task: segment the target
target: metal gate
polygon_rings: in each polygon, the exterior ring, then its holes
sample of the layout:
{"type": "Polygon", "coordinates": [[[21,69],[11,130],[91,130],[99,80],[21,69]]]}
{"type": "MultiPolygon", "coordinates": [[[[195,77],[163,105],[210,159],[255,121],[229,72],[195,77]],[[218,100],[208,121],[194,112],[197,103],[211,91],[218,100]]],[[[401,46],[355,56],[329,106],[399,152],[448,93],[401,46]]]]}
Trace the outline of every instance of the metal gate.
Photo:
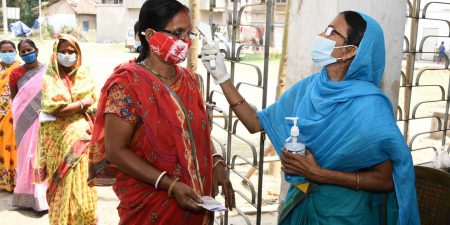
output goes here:
{"type": "MultiPolygon", "coordinates": [[[[449,128],[448,119],[449,121],[450,93],[449,91],[450,83],[449,56],[444,54],[444,61],[441,65],[432,61],[436,59],[436,49],[428,49],[424,46],[430,46],[429,41],[445,40],[447,44],[450,42],[450,13],[443,10],[443,16],[439,17],[430,13],[430,9],[438,10],[444,6],[450,6],[450,0],[438,1],[426,1],[425,4],[421,4],[421,0],[407,0],[407,25],[406,30],[410,29],[409,34],[405,34],[404,41],[404,53],[407,58],[406,66],[401,73],[401,78],[400,91],[404,93],[403,98],[403,102],[399,101],[399,106],[397,112],[397,119],[407,142],[413,154],[426,154],[429,156],[441,149],[446,149],[449,143],[446,144],[446,138],[449,128]],[[419,38],[420,29],[426,27],[421,23],[425,23],[429,21],[433,21],[445,35],[427,35],[419,38]],[[431,130],[424,129],[424,123],[431,123],[431,130]],[[427,98],[427,93],[437,93],[431,98],[427,98]],[[428,61],[422,56],[427,54],[433,57],[428,57],[428,61]],[[443,79],[436,81],[436,73],[443,79]]],[[[426,159],[419,160],[419,164],[429,164],[432,160],[431,156],[426,159]]]]}
{"type": "MultiPolygon", "coordinates": [[[[262,0],[258,3],[246,5],[242,4],[245,1],[233,0],[233,11],[226,7],[218,7],[215,0],[210,0],[209,21],[214,39],[215,33],[219,30],[225,30],[231,34],[231,48],[228,48],[226,54],[226,64],[229,63],[229,71],[233,82],[238,90],[243,94],[242,88],[252,89],[260,93],[257,101],[250,100],[245,96],[250,104],[257,102],[260,104],[253,105],[258,109],[266,108],[267,100],[268,68],[269,68],[269,51],[273,21],[274,2],[271,0],[262,0]],[[265,9],[265,29],[264,31],[258,26],[242,23],[242,17],[247,10],[255,7],[259,7],[265,9]],[[262,68],[253,64],[241,62],[240,59],[241,51],[247,47],[257,49],[264,49],[259,54],[264,54],[264,64],[262,68]],[[240,40],[240,29],[245,28],[255,29],[256,34],[259,34],[260,40],[252,43],[242,43],[237,47],[240,40]],[[226,24],[214,21],[214,17],[219,13],[225,13],[228,19],[226,24]],[[247,67],[254,71],[252,74],[245,74],[245,79],[240,79],[243,75],[238,73],[238,67],[247,67]]],[[[243,191],[235,188],[236,199],[240,198],[245,200],[252,207],[255,214],[257,225],[261,224],[262,191],[263,183],[263,172],[264,158],[263,154],[265,138],[265,133],[261,132],[256,138],[249,139],[247,135],[242,135],[240,131],[246,130],[235,116],[224,99],[223,93],[215,86],[211,85],[212,80],[208,74],[206,85],[207,101],[206,105],[212,113],[213,133],[212,138],[215,146],[219,146],[217,149],[223,153],[228,169],[229,176],[237,176],[243,179],[243,184],[247,186],[248,191],[243,191]],[[237,170],[237,165],[242,165],[244,164],[256,168],[258,172],[257,184],[244,177],[242,171],[237,170]],[[223,132],[225,135],[214,135],[214,131],[223,132]],[[239,148],[239,153],[234,149],[239,148]]],[[[215,222],[215,224],[229,224],[229,212],[224,212],[215,222]]],[[[252,224],[251,218],[243,212],[241,208],[237,205],[236,210],[248,225],[252,224]]]]}

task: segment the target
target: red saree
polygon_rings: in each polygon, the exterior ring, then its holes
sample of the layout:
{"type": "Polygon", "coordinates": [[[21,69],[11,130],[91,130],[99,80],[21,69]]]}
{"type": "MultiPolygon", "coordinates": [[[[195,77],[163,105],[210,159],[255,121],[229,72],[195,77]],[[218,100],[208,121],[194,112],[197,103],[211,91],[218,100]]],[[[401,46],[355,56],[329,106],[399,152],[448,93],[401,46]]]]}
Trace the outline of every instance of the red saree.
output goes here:
{"type": "MultiPolygon", "coordinates": [[[[172,88],[181,101],[182,105],[177,102],[176,98],[160,80],[138,65],[120,65],[106,82],[102,90],[92,140],[92,149],[90,153],[90,183],[98,185],[109,185],[110,181],[108,176],[112,175],[113,168],[105,161],[104,136],[104,129],[105,125],[104,116],[106,100],[111,86],[118,84],[125,88],[130,95],[136,106],[136,115],[143,121],[137,128],[132,140],[130,147],[136,155],[146,160],[154,167],[161,171],[166,171],[170,177],[179,177],[180,181],[192,187],[199,196],[211,195],[212,163],[212,157],[209,128],[204,104],[193,74],[189,70],[180,68],[182,75],[172,88]],[[188,118],[191,128],[190,130],[186,122],[188,118]],[[189,139],[193,137],[194,143],[189,139]]],[[[155,190],[153,186],[127,175],[116,169],[115,180],[113,188],[120,201],[118,208],[120,218],[120,224],[182,224],[191,225],[208,224],[210,218],[207,212],[196,213],[181,209],[173,198],[169,198],[166,190],[155,190]]]]}

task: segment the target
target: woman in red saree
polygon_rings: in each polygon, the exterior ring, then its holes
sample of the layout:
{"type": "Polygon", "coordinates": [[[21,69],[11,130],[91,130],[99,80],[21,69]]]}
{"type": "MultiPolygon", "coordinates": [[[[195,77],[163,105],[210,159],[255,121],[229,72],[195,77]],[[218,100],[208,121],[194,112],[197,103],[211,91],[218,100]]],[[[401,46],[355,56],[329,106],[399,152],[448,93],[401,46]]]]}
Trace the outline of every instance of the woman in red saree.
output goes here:
{"type": "Polygon", "coordinates": [[[176,65],[185,59],[190,46],[191,39],[195,37],[187,8],[179,2],[172,0],[147,0],[142,7],[139,18],[139,36],[142,42],[141,62],[120,65],[106,82],[102,90],[98,108],[98,112],[91,143],[93,147],[90,153],[90,182],[99,185],[108,185],[110,180],[102,179],[112,168],[116,170],[113,188],[120,201],[118,208],[121,224],[180,224],[191,225],[210,224],[212,215],[195,204],[202,202],[200,197],[217,194],[215,183],[221,185],[225,194],[226,204],[230,209],[234,207],[234,194],[226,173],[224,163],[220,156],[213,157],[208,119],[203,100],[194,75],[191,71],[176,65]],[[115,168],[108,166],[108,162],[113,163],[115,168]]]}

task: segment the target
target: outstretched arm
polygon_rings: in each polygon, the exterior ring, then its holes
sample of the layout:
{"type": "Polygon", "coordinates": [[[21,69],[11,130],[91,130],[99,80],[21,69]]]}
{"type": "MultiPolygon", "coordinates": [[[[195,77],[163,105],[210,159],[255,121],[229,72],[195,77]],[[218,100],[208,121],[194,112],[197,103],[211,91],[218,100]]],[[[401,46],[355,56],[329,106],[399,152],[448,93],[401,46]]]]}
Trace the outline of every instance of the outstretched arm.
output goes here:
{"type": "Polygon", "coordinates": [[[249,131],[250,133],[254,133],[259,132],[263,130],[256,112],[240,94],[235,87],[231,81],[232,80],[227,80],[220,84],[224,94],[233,111],[243,124],[249,131]]]}
{"type": "Polygon", "coordinates": [[[244,125],[251,133],[255,133],[263,130],[258,117],[255,110],[250,106],[240,94],[231,81],[228,73],[227,72],[223,57],[220,53],[219,48],[217,44],[213,45],[205,42],[204,41],[202,49],[202,61],[207,70],[211,74],[214,79],[216,84],[220,84],[224,94],[230,106],[236,115],[244,125]],[[210,65],[210,61],[215,61],[216,66],[213,70],[210,65]]]}

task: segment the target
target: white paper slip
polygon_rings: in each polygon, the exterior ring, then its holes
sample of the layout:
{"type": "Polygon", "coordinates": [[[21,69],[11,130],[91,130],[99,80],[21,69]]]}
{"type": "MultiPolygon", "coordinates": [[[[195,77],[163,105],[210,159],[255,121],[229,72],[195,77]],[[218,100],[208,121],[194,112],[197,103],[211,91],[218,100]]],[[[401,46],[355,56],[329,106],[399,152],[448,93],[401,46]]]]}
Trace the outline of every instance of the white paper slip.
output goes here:
{"type": "Polygon", "coordinates": [[[54,116],[53,115],[42,112],[40,112],[39,115],[39,121],[41,122],[56,121],[57,118],[54,116]]]}
{"type": "Polygon", "coordinates": [[[204,203],[202,204],[198,204],[197,202],[197,205],[202,207],[210,211],[227,211],[227,208],[215,199],[210,196],[204,196],[202,197],[201,197],[204,203]]]}

